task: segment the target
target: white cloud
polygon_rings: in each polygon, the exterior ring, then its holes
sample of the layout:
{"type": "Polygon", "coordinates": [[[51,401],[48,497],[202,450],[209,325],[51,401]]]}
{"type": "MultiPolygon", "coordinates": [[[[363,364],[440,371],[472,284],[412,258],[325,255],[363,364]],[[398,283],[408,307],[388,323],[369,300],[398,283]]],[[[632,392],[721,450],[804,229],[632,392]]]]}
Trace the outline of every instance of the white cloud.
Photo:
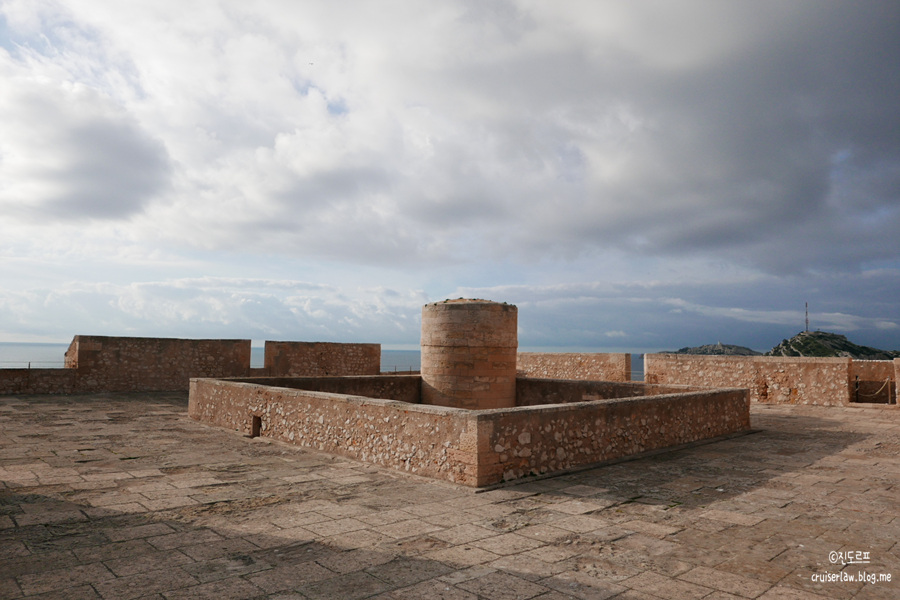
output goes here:
{"type": "MultiPolygon", "coordinates": [[[[759,323],[789,326],[795,326],[805,321],[805,312],[801,310],[749,310],[737,307],[706,306],[674,298],[665,300],[664,303],[675,307],[681,312],[689,312],[711,318],[719,318],[749,323],[759,323]]],[[[815,312],[810,314],[810,318],[818,329],[850,332],[862,329],[891,329],[898,327],[896,323],[879,318],[865,317],[837,312],[815,312]]]]}
{"type": "MultiPolygon", "coordinates": [[[[29,34],[18,59],[30,73],[38,66],[58,85],[80,86],[112,103],[103,113],[120,112],[119,131],[106,151],[78,170],[88,183],[75,213],[130,216],[156,200],[132,228],[147,240],[188,240],[202,248],[223,249],[237,242],[285,255],[431,263],[484,256],[571,256],[618,247],[654,254],[718,251],[774,271],[796,271],[832,262],[844,268],[874,255],[896,255],[897,244],[862,242],[900,218],[887,196],[851,220],[860,183],[885,190],[897,160],[882,154],[877,164],[862,157],[835,179],[832,156],[868,130],[870,119],[858,110],[852,123],[837,125],[848,107],[893,101],[883,91],[823,81],[825,96],[815,96],[816,81],[784,89],[794,70],[807,76],[834,41],[806,24],[813,5],[752,4],[661,6],[654,3],[545,5],[531,2],[448,3],[437,9],[407,2],[337,8],[334,3],[272,4],[252,7],[230,2],[99,4],[85,0],[11,7],[11,23],[29,34]],[[823,245],[816,235],[838,235],[849,243],[823,245]],[[781,69],[768,66],[775,50],[786,52],[781,69]],[[53,32],[38,52],[34,35],[53,32]],[[795,38],[810,46],[798,54],[795,38]]],[[[75,130],[83,143],[92,141],[77,125],[77,115],[62,114],[52,131],[75,130]]],[[[843,23],[849,37],[857,28],[879,26],[857,17],[843,23]]],[[[45,177],[10,177],[19,185],[47,185],[45,177]]],[[[841,22],[843,11],[830,5],[820,18],[841,22]]],[[[865,77],[890,65],[869,61],[865,77]]],[[[848,77],[863,77],[847,65],[839,66],[848,77]]]]}
{"type": "Polygon", "coordinates": [[[330,286],[299,281],[282,281],[206,277],[120,285],[108,283],[70,284],[56,290],[5,291],[0,296],[0,309],[6,328],[0,335],[15,336],[31,331],[48,332],[58,330],[63,338],[74,334],[141,335],[184,337],[247,337],[253,339],[281,339],[331,341],[362,340],[389,343],[405,343],[418,338],[420,309],[427,300],[421,292],[409,291],[403,292],[385,288],[338,289],[330,286]]]}

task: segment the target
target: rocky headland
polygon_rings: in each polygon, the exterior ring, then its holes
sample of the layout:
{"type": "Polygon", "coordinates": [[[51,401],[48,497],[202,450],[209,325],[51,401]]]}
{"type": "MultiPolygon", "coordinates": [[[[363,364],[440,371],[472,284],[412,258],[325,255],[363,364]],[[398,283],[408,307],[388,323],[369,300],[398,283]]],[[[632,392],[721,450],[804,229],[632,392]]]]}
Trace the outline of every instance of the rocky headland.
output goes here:
{"type": "Polygon", "coordinates": [[[900,356],[900,351],[886,351],[871,347],[858,345],[849,341],[846,336],[822,331],[805,331],[800,333],[789,339],[785,339],[765,354],[768,356],[815,357],[847,357],[864,360],[891,360],[900,356]]]}
{"type": "Polygon", "coordinates": [[[672,353],[679,354],[708,355],[769,356],[808,357],[848,357],[863,360],[891,360],[900,356],[900,351],[888,351],[852,343],[843,335],[821,331],[803,331],[789,339],[784,340],[767,352],[761,353],[746,347],[720,343],[682,348],[672,353]]]}

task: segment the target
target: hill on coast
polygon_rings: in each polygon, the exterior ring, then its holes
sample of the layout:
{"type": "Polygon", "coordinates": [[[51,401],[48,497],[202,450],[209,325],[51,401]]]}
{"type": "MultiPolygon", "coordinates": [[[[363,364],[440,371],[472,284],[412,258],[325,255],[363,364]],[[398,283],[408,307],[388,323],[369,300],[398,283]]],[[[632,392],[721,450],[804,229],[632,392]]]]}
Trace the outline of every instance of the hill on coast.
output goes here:
{"type": "Polygon", "coordinates": [[[741,346],[717,343],[718,344],[711,344],[694,347],[684,347],[672,353],[677,354],[710,355],[725,355],[748,356],[757,356],[763,354],[748,348],[741,346]]]}
{"type": "Polygon", "coordinates": [[[705,355],[772,356],[801,357],[847,357],[864,360],[889,360],[900,357],[900,351],[887,351],[852,343],[844,335],[821,331],[803,331],[791,338],[783,341],[764,354],[742,346],[717,343],[694,347],[685,347],[671,353],[678,354],[705,355]]]}
{"type": "Polygon", "coordinates": [[[799,333],[790,339],[784,340],[765,355],[770,356],[815,357],[847,357],[865,360],[891,360],[900,356],[900,351],[887,351],[865,346],[860,346],[849,341],[846,336],[822,331],[805,331],[799,333]]]}

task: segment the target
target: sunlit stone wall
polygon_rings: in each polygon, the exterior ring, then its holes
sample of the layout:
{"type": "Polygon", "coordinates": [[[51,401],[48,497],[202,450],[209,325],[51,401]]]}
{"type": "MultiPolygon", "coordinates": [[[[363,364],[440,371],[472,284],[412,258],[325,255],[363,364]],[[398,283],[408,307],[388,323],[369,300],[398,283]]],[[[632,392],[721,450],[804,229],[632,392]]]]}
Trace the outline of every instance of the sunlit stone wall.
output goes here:
{"type": "Polygon", "coordinates": [[[422,384],[422,403],[427,404],[472,409],[508,408],[515,406],[516,392],[517,335],[517,306],[484,300],[460,299],[428,304],[422,310],[421,368],[422,384]]]}

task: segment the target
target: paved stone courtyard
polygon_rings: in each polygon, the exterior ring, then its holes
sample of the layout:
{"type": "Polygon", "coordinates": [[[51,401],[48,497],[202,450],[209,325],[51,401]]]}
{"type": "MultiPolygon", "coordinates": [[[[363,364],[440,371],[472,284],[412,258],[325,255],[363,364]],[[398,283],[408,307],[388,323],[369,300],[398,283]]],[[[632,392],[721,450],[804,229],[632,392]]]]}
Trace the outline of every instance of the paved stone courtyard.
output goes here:
{"type": "Polygon", "coordinates": [[[899,598],[900,589],[900,411],[890,409],[753,406],[752,417],[757,433],[622,463],[481,493],[198,424],[186,417],[187,394],[110,394],[74,397],[0,397],[0,598],[128,598],[431,599],[731,599],[899,598]],[[870,578],[891,575],[891,582],[813,581],[828,575],[859,578],[860,571],[870,578]],[[868,564],[839,565],[867,558],[868,564]]]}

